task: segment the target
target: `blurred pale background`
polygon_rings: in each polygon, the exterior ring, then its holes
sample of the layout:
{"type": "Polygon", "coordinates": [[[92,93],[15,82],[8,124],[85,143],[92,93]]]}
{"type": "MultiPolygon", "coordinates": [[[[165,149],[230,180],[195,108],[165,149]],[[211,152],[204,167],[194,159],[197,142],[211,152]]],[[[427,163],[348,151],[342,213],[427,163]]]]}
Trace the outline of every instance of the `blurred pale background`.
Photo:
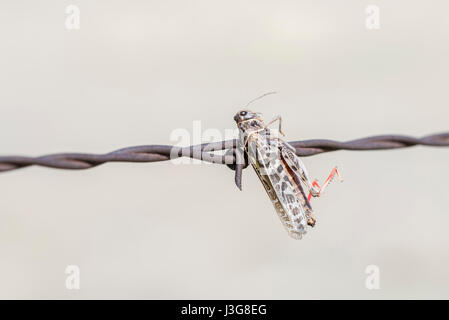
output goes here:
{"type": "MultiPolygon", "coordinates": [[[[280,93],[256,102],[251,108],[264,113],[266,119],[281,113],[288,140],[324,138],[344,140],[377,134],[397,133],[419,136],[448,130],[449,5],[447,1],[198,1],[2,1],[0,5],[0,155],[37,155],[65,151],[102,153],[126,146],[146,144],[170,144],[170,133],[179,127],[191,131],[193,120],[201,120],[203,129],[214,128],[222,131],[234,128],[233,115],[245,103],[261,93],[274,90],[280,93]],[[371,4],[380,6],[380,30],[367,30],[365,7],[371,4]],[[72,4],[80,7],[80,30],[67,30],[65,8],[72,4]]],[[[238,298],[308,299],[313,298],[449,298],[449,224],[449,149],[417,147],[404,150],[369,152],[337,152],[304,159],[312,176],[323,180],[334,164],[339,166],[346,182],[332,184],[323,198],[312,201],[319,223],[301,242],[289,239],[253,170],[245,170],[242,193],[233,185],[233,171],[218,165],[174,165],[170,162],[147,164],[114,163],[83,171],[67,171],[33,167],[0,175],[0,298],[238,298]],[[81,272],[81,289],[69,291],[65,288],[66,265],[79,265],[81,272]],[[367,290],[365,269],[369,264],[380,267],[380,290],[367,290]]]]}

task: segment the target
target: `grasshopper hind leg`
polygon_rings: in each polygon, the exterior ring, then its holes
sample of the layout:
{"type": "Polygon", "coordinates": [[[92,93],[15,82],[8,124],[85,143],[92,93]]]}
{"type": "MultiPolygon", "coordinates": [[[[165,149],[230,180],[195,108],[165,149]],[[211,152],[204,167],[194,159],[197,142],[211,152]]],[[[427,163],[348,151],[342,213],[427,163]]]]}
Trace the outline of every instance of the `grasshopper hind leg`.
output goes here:
{"type": "Polygon", "coordinates": [[[316,179],[312,181],[311,179],[310,179],[304,164],[296,155],[292,149],[292,146],[284,142],[286,145],[281,147],[281,151],[282,155],[285,159],[290,168],[300,179],[307,187],[309,194],[307,200],[310,201],[312,196],[315,197],[319,197],[336,175],[340,181],[343,181],[338,171],[337,167],[334,167],[322,187],[319,185],[316,179]]]}
{"type": "Polygon", "coordinates": [[[312,182],[312,187],[315,188],[315,194],[310,191],[308,196],[308,200],[310,201],[312,196],[317,197],[319,197],[326,188],[334,178],[336,174],[338,178],[341,183],[343,180],[337,168],[338,167],[334,167],[325,182],[322,186],[319,185],[316,179],[312,182]],[[316,190],[318,190],[318,193],[316,193],[316,190]]]}

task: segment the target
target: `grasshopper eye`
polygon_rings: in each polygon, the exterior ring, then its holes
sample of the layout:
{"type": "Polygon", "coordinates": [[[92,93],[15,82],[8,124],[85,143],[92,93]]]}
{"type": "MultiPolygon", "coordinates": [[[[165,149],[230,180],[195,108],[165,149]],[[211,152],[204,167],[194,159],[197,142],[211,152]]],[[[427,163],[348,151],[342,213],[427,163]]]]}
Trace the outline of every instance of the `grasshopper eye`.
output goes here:
{"type": "Polygon", "coordinates": [[[242,111],[241,110],[240,115],[243,116],[247,115],[247,112],[246,111],[242,111]]]}

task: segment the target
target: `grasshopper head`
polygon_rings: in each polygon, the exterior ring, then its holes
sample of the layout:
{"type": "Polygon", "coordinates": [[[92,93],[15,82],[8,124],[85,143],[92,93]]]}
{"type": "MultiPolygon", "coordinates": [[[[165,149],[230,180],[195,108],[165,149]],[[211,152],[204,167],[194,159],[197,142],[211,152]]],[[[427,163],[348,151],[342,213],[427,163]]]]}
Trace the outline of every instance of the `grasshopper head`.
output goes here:
{"type": "Polygon", "coordinates": [[[234,120],[235,120],[237,124],[241,123],[241,122],[250,120],[255,119],[261,120],[261,114],[259,113],[253,112],[249,110],[241,110],[234,116],[234,120]]]}

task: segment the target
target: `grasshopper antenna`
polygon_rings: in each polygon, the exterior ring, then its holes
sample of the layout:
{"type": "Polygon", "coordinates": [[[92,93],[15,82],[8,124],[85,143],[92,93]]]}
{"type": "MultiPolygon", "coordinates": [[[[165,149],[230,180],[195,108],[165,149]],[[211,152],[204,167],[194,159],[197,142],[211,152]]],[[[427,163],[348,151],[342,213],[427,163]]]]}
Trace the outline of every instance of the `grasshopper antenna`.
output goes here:
{"type": "Polygon", "coordinates": [[[263,98],[268,95],[274,94],[278,93],[274,91],[271,92],[268,92],[262,95],[255,98],[246,104],[244,108],[248,107],[250,104],[258,100],[263,98]]]}

